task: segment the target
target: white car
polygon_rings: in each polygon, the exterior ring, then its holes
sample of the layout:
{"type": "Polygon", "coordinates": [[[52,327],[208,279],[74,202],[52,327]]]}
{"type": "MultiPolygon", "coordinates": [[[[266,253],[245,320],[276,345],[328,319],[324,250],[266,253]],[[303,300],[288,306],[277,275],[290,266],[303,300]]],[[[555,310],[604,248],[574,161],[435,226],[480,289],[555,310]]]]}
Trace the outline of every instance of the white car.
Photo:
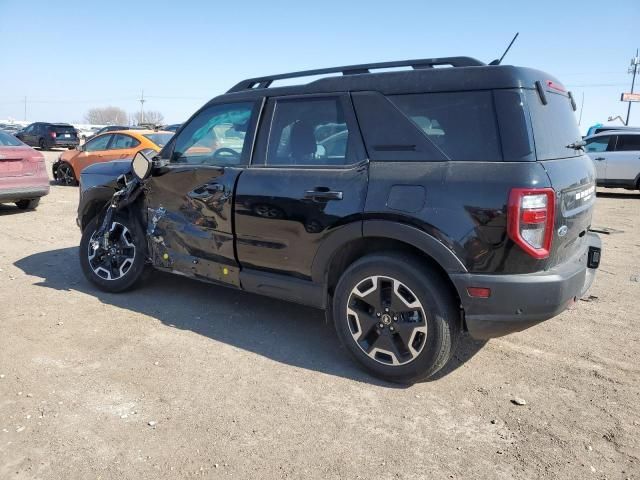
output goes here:
{"type": "Polygon", "coordinates": [[[585,152],[594,160],[597,175],[597,185],[602,187],[636,189],[640,189],[640,131],[621,130],[619,131],[606,131],[586,138],[585,152]]]}
{"type": "Polygon", "coordinates": [[[81,141],[85,141],[90,137],[96,134],[100,127],[75,127],[78,133],[78,137],[81,141]]]}

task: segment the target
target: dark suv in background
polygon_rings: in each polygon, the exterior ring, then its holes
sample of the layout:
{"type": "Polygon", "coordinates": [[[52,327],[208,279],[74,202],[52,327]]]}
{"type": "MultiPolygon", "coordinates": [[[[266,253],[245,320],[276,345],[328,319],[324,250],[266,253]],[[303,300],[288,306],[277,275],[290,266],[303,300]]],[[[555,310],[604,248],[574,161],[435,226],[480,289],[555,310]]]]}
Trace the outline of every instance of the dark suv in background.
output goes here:
{"type": "Polygon", "coordinates": [[[63,123],[53,123],[37,122],[31,124],[20,131],[15,136],[28,145],[45,150],[56,147],[73,148],[79,145],[79,141],[76,130],[72,125],[63,123]]]}
{"type": "Polygon", "coordinates": [[[137,283],[146,265],[214,283],[326,309],[341,340],[357,361],[376,375],[392,381],[411,382],[426,378],[442,368],[451,356],[463,330],[482,340],[525,329],[560,313],[588,290],[600,259],[600,239],[589,231],[595,199],[594,163],[583,152],[571,94],[550,74],[527,68],[485,64],[468,56],[340,67],[245,80],[195,113],[152,161],[151,174],[120,208],[100,239],[95,236],[114,192],[134,183],[129,162],[98,164],[82,171],[78,222],[83,232],[79,256],[85,275],[104,291],[122,291],[137,283]],[[272,87],[272,82],[296,77],[342,73],[297,86],[272,87]],[[408,71],[374,72],[393,67],[412,67],[408,71]]]}

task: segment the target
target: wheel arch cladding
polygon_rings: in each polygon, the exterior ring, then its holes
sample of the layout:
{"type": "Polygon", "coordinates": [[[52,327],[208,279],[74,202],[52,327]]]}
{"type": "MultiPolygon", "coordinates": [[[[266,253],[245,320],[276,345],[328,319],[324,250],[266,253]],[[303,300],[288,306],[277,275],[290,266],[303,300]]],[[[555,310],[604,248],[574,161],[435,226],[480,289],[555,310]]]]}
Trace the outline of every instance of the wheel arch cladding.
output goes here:
{"type": "Polygon", "coordinates": [[[460,294],[451,279],[448,273],[461,272],[466,272],[466,268],[448,248],[428,234],[414,227],[393,222],[375,220],[371,221],[359,222],[350,228],[350,232],[346,232],[331,243],[331,251],[329,255],[322,247],[317,254],[313,264],[314,281],[323,283],[326,287],[328,296],[333,296],[333,291],[341,275],[352,263],[366,255],[383,252],[401,252],[410,254],[419,260],[423,265],[439,275],[447,285],[459,303],[460,294]],[[364,235],[358,233],[361,224],[364,235]]]}

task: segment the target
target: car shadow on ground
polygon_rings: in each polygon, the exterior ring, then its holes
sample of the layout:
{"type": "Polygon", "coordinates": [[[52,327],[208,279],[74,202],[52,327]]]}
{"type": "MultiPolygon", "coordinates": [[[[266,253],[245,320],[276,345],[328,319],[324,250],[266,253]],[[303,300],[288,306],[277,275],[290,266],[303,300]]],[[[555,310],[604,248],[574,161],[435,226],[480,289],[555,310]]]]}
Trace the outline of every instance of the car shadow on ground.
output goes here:
{"type": "MultiPolygon", "coordinates": [[[[190,331],[266,357],[285,364],[390,388],[403,388],[407,387],[378,380],[360,369],[339,342],[332,325],[327,324],[324,313],[319,310],[271,298],[205,283],[179,276],[155,271],[136,289],[125,293],[113,294],[102,292],[85,279],[78,261],[78,247],[73,247],[38,253],[14,262],[25,274],[43,278],[36,285],[64,292],[74,290],[97,297],[101,302],[156,318],[168,326],[190,331]]],[[[431,381],[438,380],[455,370],[475,355],[486,342],[476,342],[465,334],[455,356],[431,381]]]]}
{"type": "Polygon", "coordinates": [[[629,193],[615,192],[597,192],[597,197],[607,198],[626,199],[640,199],[640,192],[634,191],[629,191],[629,193]]]}
{"type": "Polygon", "coordinates": [[[0,203],[0,217],[17,214],[22,214],[29,213],[31,210],[26,210],[20,209],[13,203],[0,203]]]}

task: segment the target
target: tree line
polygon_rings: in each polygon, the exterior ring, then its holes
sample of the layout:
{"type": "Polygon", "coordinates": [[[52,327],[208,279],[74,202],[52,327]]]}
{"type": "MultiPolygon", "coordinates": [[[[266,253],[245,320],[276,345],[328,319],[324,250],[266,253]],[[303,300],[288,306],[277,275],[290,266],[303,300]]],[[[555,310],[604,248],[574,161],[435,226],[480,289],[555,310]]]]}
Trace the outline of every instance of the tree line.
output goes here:
{"type": "Polygon", "coordinates": [[[90,124],[97,125],[124,125],[146,123],[160,125],[164,120],[164,116],[159,111],[149,110],[133,112],[130,116],[124,109],[117,107],[110,106],[99,108],[92,108],[88,110],[84,117],[85,121],[90,124]]]}

